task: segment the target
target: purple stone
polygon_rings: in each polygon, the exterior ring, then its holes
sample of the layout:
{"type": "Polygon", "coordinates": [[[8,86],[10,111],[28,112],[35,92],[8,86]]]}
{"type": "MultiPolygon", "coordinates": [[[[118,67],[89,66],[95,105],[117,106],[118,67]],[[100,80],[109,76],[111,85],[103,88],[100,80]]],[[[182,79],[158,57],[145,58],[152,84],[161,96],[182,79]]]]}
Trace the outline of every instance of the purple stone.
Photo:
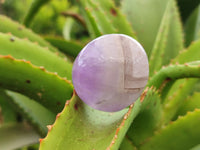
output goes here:
{"type": "Polygon", "coordinates": [[[112,112],[121,110],[133,103],[141,94],[148,80],[149,70],[148,59],[144,49],[137,41],[130,37],[126,35],[120,34],[109,34],[100,37],[94,40],[87,44],[79,54],[76,59],[74,63],[72,74],[72,78],[75,90],[79,97],[87,104],[93,108],[103,111],[112,112]]]}

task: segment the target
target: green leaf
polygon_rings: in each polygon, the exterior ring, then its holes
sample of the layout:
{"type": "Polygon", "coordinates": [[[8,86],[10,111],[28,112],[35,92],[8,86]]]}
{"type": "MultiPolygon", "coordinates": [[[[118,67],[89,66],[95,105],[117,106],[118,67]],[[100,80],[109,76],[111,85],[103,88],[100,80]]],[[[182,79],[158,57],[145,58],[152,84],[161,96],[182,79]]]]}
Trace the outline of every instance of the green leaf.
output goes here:
{"type": "Polygon", "coordinates": [[[106,149],[109,145],[114,135],[119,122],[121,122],[123,116],[127,110],[127,109],[120,112],[114,113],[107,113],[95,110],[90,108],[80,100],[77,96],[73,96],[71,100],[67,102],[65,107],[61,114],[58,114],[56,121],[51,127],[49,132],[46,138],[42,140],[40,146],[40,150],[44,150],[55,149],[63,150],[67,147],[71,149],[82,149],[86,150],[97,149],[97,150],[102,149],[106,149]]]}
{"type": "MultiPolygon", "coordinates": [[[[183,102],[184,102],[185,98],[186,97],[195,90],[195,85],[199,79],[182,79],[177,81],[170,87],[170,88],[167,92],[167,94],[165,91],[165,99],[163,99],[163,115],[162,124],[169,123],[170,120],[174,118],[177,111],[183,102]]],[[[173,60],[170,62],[173,64],[183,64],[186,66],[187,66],[187,62],[196,61],[200,60],[200,55],[199,51],[200,41],[195,41],[190,47],[185,50],[181,51],[179,55],[173,60]]]]}
{"type": "Polygon", "coordinates": [[[150,76],[152,76],[154,72],[159,70],[163,65],[165,65],[169,64],[170,60],[176,56],[178,55],[179,51],[183,49],[183,42],[182,27],[179,16],[177,7],[174,1],[175,0],[169,0],[161,22],[160,29],[159,27],[158,33],[156,38],[155,43],[152,50],[149,65],[150,63],[150,76]]]}
{"type": "Polygon", "coordinates": [[[10,99],[12,103],[15,107],[29,122],[30,123],[35,127],[41,136],[45,136],[47,134],[48,128],[47,130],[47,125],[51,124],[54,122],[56,115],[33,100],[29,99],[29,98],[22,95],[21,94],[9,91],[6,91],[6,93],[12,98],[10,99]]]}
{"type": "Polygon", "coordinates": [[[131,105],[129,109],[125,109],[118,112],[111,113],[95,110],[91,108],[85,104],[75,95],[74,95],[71,100],[67,102],[65,107],[61,114],[58,114],[57,118],[55,122],[51,127],[47,137],[42,140],[41,139],[40,150],[56,149],[63,150],[67,147],[71,149],[80,149],[89,150],[94,149],[98,150],[113,149],[118,149],[124,137],[127,130],[131,123],[138,113],[141,105],[139,99],[134,105],[131,105]]]}
{"type": "Polygon", "coordinates": [[[0,90],[0,126],[5,123],[12,123],[17,121],[17,115],[15,110],[13,110],[13,108],[11,104],[9,103],[10,99],[9,95],[8,97],[7,95],[1,88],[0,90]]]}
{"type": "Polygon", "coordinates": [[[40,137],[39,136],[31,127],[26,124],[8,124],[10,125],[5,125],[0,127],[0,141],[1,149],[4,150],[8,150],[20,148],[27,145],[34,144],[38,142],[40,137]]]}
{"type": "Polygon", "coordinates": [[[76,57],[82,49],[83,47],[80,43],[72,41],[68,41],[61,38],[51,37],[45,37],[45,41],[46,40],[54,46],[58,48],[61,51],[67,55],[72,57],[75,58],[76,58],[76,57]]]}
{"type": "Polygon", "coordinates": [[[52,111],[56,113],[61,111],[64,105],[66,100],[70,98],[72,94],[73,88],[72,84],[67,80],[58,76],[57,74],[51,73],[47,71],[42,67],[37,67],[33,65],[28,61],[22,60],[17,60],[10,56],[4,56],[0,55],[0,86],[3,88],[15,91],[23,94],[37,101],[52,111]]]}
{"type": "Polygon", "coordinates": [[[189,46],[191,42],[195,40],[200,39],[200,4],[192,13],[190,16],[187,20],[185,24],[185,45],[188,46],[189,46]]]}
{"type": "Polygon", "coordinates": [[[124,13],[127,17],[136,33],[139,41],[143,46],[149,57],[153,46],[154,42],[156,38],[161,21],[163,17],[163,15],[166,9],[167,3],[170,1],[168,0],[122,0],[121,4],[122,4],[121,8],[124,13]]]}
{"type": "Polygon", "coordinates": [[[193,11],[200,3],[200,1],[198,0],[191,0],[193,1],[189,0],[177,0],[181,15],[181,17],[184,23],[186,20],[193,11]]]}
{"type": "Polygon", "coordinates": [[[168,94],[166,99],[164,100],[163,105],[162,115],[161,124],[164,125],[169,123],[174,117],[184,101],[185,97],[187,97],[190,93],[198,79],[191,78],[189,79],[182,79],[178,80],[170,90],[168,94]]]}
{"type": "MultiPolygon", "coordinates": [[[[63,28],[63,37],[67,40],[71,40],[71,34],[73,33],[70,33],[74,30],[71,28],[73,28],[75,21],[73,18],[66,18],[66,22],[63,28]]],[[[52,42],[51,44],[53,45],[52,42]]]]}
{"type": "Polygon", "coordinates": [[[130,25],[124,16],[121,12],[115,5],[113,1],[109,0],[100,0],[102,1],[94,0],[81,0],[81,6],[80,4],[83,13],[86,20],[86,23],[88,27],[88,29],[90,33],[93,38],[97,37],[103,34],[116,33],[121,33],[129,35],[135,38],[136,38],[135,34],[132,29],[130,25]]]}
{"type": "Polygon", "coordinates": [[[200,144],[196,145],[198,146],[195,146],[191,149],[189,150],[200,150],[200,144]]]}
{"type": "Polygon", "coordinates": [[[120,146],[120,150],[137,150],[137,148],[133,145],[131,140],[130,140],[126,137],[124,137],[124,139],[121,144],[120,146]]]}
{"type": "Polygon", "coordinates": [[[152,86],[153,86],[158,89],[162,84],[163,83],[165,83],[165,81],[181,79],[182,78],[199,78],[200,76],[200,61],[195,61],[182,65],[169,65],[169,66],[162,69],[156,74],[154,75],[148,83],[147,86],[151,87],[152,86]]]}
{"type": "Polygon", "coordinates": [[[152,136],[157,128],[159,121],[161,117],[161,112],[162,106],[160,103],[160,98],[157,91],[150,89],[151,93],[152,91],[151,95],[148,95],[148,98],[144,99],[144,100],[142,103],[142,107],[140,112],[130,127],[127,133],[128,140],[129,138],[135,146],[139,146],[142,143],[146,141],[146,139],[152,136]]]}
{"type": "Polygon", "coordinates": [[[1,21],[0,28],[0,32],[6,33],[10,33],[20,38],[26,38],[33,42],[37,42],[40,45],[44,47],[48,47],[51,51],[59,53],[63,58],[64,57],[65,57],[64,55],[60,53],[59,52],[56,48],[52,46],[46,41],[38,35],[34,33],[34,32],[29,29],[26,28],[22,25],[16,22],[5,16],[1,15],[0,16],[0,23],[1,21]]]}
{"type": "Polygon", "coordinates": [[[21,39],[9,34],[4,34],[0,33],[0,55],[10,55],[15,58],[18,59],[22,59],[27,61],[31,61],[31,63],[37,66],[42,66],[46,69],[51,72],[56,72],[62,77],[67,77],[70,81],[72,78],[72,64],[68,62],[54,53],[38,45],[27,40],[21,39]]]}
{"type": "Polygon", "coordinates": [[[81,12],[81,14],[83,14],[86,24],[87,27],[91,37],[94,38],[101,36],[102,34],[100,30],[97,25],[98,25],[95,20],[95,19],[92,15],[88,8],[83,5],[82,5],[80,10],[81,12]]]}
{"type": "Polygon", "coordinates": [[[199,92],[195,92],[192,96],[187,97],[183,102],[182,100],[182,103],[175,116],[174,119],[176,119],[179,117],[177,116],[182,116],[187,115],[185,114],[189,111],[193,111],[197,108],[200,109],[200,103],[199,98],[200,100],[200,94],[199,92]]]}
{"type": "Polygon", "coordinates": [[[139,148],[141,150],[167,150],[171,149],[182,150],[187,150],[199,144],[200,134],[200,128],[198,128],[200,121],[199,117],[200,115],[200,110],[198,109],[197,108],[194,112],[190,112],[185,116],[180,118],[174,122],[173,122],[161,130],[139,148]]]}
{"type": "Polygon", "coordinates": [[[196,61],[200,60],[200,53],[199,49],[200,45],[200,40],[196,40],[198,41],[193,42],[188,48],[180,52],[180,53],[176,58],[171,61],[173,64],[178,63],[182,64],[193,61],[196,61]]]}
{"type": "Polygon", "coordinates": [[[42,6],[49,2],[51,0],[33,0],[31,5],[24,19],[23,25],[24,24],[25,26],[29,26],[34,17],[42,6]]]}

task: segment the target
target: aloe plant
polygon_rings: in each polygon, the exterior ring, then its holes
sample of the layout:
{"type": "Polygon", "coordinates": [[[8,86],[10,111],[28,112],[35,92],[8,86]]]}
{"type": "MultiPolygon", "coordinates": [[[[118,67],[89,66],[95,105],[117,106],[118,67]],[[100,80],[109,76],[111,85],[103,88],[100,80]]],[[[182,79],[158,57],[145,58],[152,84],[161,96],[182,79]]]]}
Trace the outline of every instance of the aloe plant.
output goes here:
{"type": "MultiPolygon", "coordinates": [[[[33,0],[32,4],[27,12],[24,12],[25,18],[22,23],[14,21],[1,13],[0,18],[0,149],[7,150],[12,149],[29,150],[27,149],[54,150],[128,150],[180,150],[199,149],[200,141],[200,118],[200,40],[200,4],[194,8],[198,1],[191,2],[191,7],[188,7],[187,12],[191,12],[190,15],[184,15],[180,18],[180,14],[185,14],[184,9],[187,5],[183,2],[174,0],[120,0],[113,1],[111,0],[90,0],[68,1],[69,8],[67,17],[72,17],[73,20],[66,19],[65,27],[67,34],[67,39],[53,35],[39,35],[34,32],[29,25],[33,22],[41,26],[39,22],[34,22],[34,15],[40,15],[39,9],[53,1],[33,0]],[[89,106],[82,101],[77,94],[72,81],[72,69],[74,60],[83,47],[88,43],[99,36],[112,33],[119,34],[125,34],[137,40],[145,48],[149,62],[149,77],[148,82],[143,92],[137,100],[127,107],[117,112],[106,112],[94,109],[89,106]],[[73,28],[76,24],[80,24],[81,30],[73,28]],[[70,32],[79,37],[70,37],[70,32]],[[82,24],[79,23],[81,17],[82,24]]],[[[64,13],[58,11],[55,16],[64,13]]],[[[104,82],[104,76],[100,79],[104,82]]],[[[95,76],[94,72],[91,76],[95,76]]],[[[101,56],[94,56],[97,58],[101,56]]]]}

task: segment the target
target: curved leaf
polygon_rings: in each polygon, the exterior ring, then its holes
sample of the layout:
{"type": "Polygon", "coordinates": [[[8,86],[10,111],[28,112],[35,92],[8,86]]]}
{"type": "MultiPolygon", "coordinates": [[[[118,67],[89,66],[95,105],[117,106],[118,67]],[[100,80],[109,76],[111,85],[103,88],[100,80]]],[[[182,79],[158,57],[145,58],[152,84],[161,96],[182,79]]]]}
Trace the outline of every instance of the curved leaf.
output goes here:
{"type": "Polygon", "coordinates": [[[0,88],[0,126],[5,123],[13,123],[17,121],[17,116],[16,112],[13,108],[9,101],[10,101],[10,97],[8,96],[7,95],[2,88],[1,90],[0,88]]]}
{"type": "MultiPolygon", "coordinates": [[[[140,111],[140,109],[143,109],[142,105],[141,105],[143,101],[150,101],[152,96],[154,93],[151,89],[147,89],[143,94],[143,96],[139,99],[127,109],[127,108],[118,112],[111,113],[95,110],[84,104],[75,94],[69,102],[68,100],[64,109],[61,113],[57,115],[57,119],[53,125],[49,126],[49,132],[46,138],[42,139],[40,145],[40,150],[58,149],[63,150],[67,148],[76,150],[77,149],[92,150],[90,149],[100,150],[104,150],[106,149],[111,150],[115,150],[119,149],[120,145],[123,140],[128,129],[131,124],[140,111]]],[[[123,144],[122,147],[127,146],[123,144]]]]}
{"type": "Polygon", "coordinates": [[[135,34],[132,29],[130,25],[127,21],[126,19],[121,12],[115,5],[111,0],[103,0],[99,1],[95,0],[81,0],[81,5],[80,5],[85,18],[86,19],[86,23],[88,27],[90,33],[93,38],[97,37],[103,34],[116,33],[121,33],[129,35],[135,38],[136,38],[135,34]]]}
{"type": "Polygon", "coordinates": [[[26,28],[22,25],[16,22],[5,16],[1,15],[0,16],[0,32],[6,33],[10,33],[20,38],[27,38],[31,41],[33,42],[37,42],[40,45],[44,47],[48,47],[50,51],[56,52],[60,54],[60,56],[65,57],[65,55],[64,55],[58,51],[55,47],[51,46],[49,43],[29,29],[26,28]]]}
{"type": "Polygon", "coordinates": [[[0,145],[2,150],[8,150],[20,148],[23,146],[27,146],[28,145],[37,143],[40,137],[39,136],[31,127],[26,124],[8,124],[10,125],[1,126],[0,129],[0,145]]]}
{"type": "Polygon", "coordinates": [[[175,80],[177,79],[190,77],[190,78],[194,77],[199,78],[200,76],[200,61],[195,61],[197,62],[191,62],[187,64],[181,65],[169,65],[169,66],[162,69],[155,75],[154,75],[148,83],[147,86],[151,87],[152,86],[159,88],[164,81],[171,80],[175,80]]]}
{"type": "Polygon", "coordinates": [[[188,79],[182,79],[178,80],[170,90],[168,95],[167,99],[164,100],[163,105],[162,115],[161,122],[162,125],[168,124],[174,117],[176,114],[179,108],[180,108],[184,101],[185,97],[187,97],[190,93],[198,79],[195,79],[192,78],[188,79]]]}
{"type": "Polygon", "coordinates": [[[51,110],[56,113],[63,109],[66,99],[70,98],[72,94],[73,88],[72,84],[67,80],[60,77],[57,74],[51,73],[45,70],[44,67],[37,67],[33,65],[28,61],[21,60],[17,60],[10,56],[4,56],[0,55],[0,86],[3,88],[15,91],[23,94],[37,101],[51,110]]]}
{"type": "Polygon", "coordinates": [[[132,143],[132,141],[131,141],[126,137],[125,137],[120,146],[120,150],[137,150],[137,149],[132,143]]]}
{"type": "Polygon", "coordinates": [[[152,93],[149,97],[148,99],[144,99],[144,100],[142,103],[142,107],[140,112],[130,127],[127,133],[128,140],[129,138],[135,146],[139,146],[140,144],[144,142],[150,137],[154,135],[154,133],[158,127],[161,116],[162,109],[162,105],[159,103],[161,102],[160,97],[157,91],[150,89],[152,93]]]}
{"type": "Polygon", "coordinates": [[[133,29],[134,29],[137,34],[138,39],[140,43],[141,43],[148,54],[150,57],[150,52],[153,47],[154,42],[156,38],[161,21],[164,13],[166,9],[167,3],[170,1],[168,0],[161,0],[163,1],[157,0],[122,0],[121,5],[122,12],[126,15],[131,24],[133,29]]]}
{"type": "Polygon", "coordinates": [[[183,49],[183,34],[182,27],[179,16],[177,7],[174,1],[175,0],[169,0],[165,11],[163,17],[155,42],[153,48],[151,52],[151,55],[149,63],[150,65],[150,76],[152,76],[154,72],[159,70],[163,65],[165,65],[169,64],[170,60],[176,56],[178,55],[179,51],[183,49]]]}
{"type": "Polygon", "coordinates": [[[70,81],[72,77],[72,64],[68,62],[62,58],[58,56],[54,53],[38,45],[27,40],[21,39],[9,34],[4,34],[0,33],[0,55],[10,55],[13,57],[17,59],[23,59],[21,60],[31,61],[31,63],[37,66],[41,66],[45,67],[48,71],[52,72],[56,72],[62,77],[67,77],[70,81]]]}
{"type": "Polygon", "coordinates": [[[199,92],[195,92],[192,96],[187,97],[183,102],[182,100],[182,103],[176,114],[175,118],[173,119],[177,119],[179,117],[177,116],[182,116],[187,115],[185,114],[189,111],[193,111],[197,108],[200,109],[200,103],[199,98],[200,100],[200,94],[199,92]]]}
{"type": "Polygon", "coordinates": [[[189,46],[191,42],[200,38],[200,4],[192,13],[188,19],[187,20],[185,24],[185,45],[188,46],[189,46]]]}
{"type": "Polygon", "coordinates": [[[61,51],[67,55],[72,57],[75,58],[76,58],[76,57],[82,49],[83,47],[82,45],[76,42],[70,41],[65,40],[61,38],[51,37],[45,37],[45,41],[46,40],[54,46],[58,48],[61,51]]]}
{"type": "Polygon", "coordinates": [[[95,110],[84,104],[75,94],[72,99],[66,103],[66,105],[64,109],[61,113],[57,115],[57,118],[55,122],[52,126],[49,126],[49,132],[46,138],[42,139],[40,145],[40,150],[44,150],[55,149],[63,150],[67,148],[72,149],[80,149],[89,150],[93,149],[100,150],[105,150],[109,145],[114,135],[119,122],[123,119],[123,115],[126,113],[127,109],[120,111],[122,112],[111,113],[107,113],[95,110]]]}
{"type": "Polygon", "coordinates": [[[15,107],[29,122],[30,123],[35,127],[41,136],[45,136],[46,135],[48,130],[47,129],[47,125],[51,124],[54,122],[56,115],[36,102],[33,100],[32,100],[25,96],[18,93],[13,92],[9,91],[6,91],[7,95],[8,95],[12,98],[10,100],[15,107]]]}
{"type": "Polygon", "coordinates": [[[200,122],[199,115],[200,117],[200,110],[198,109],[197,109],[193,112],[191,112],[187,113],[187,115],[183,117],[180,117],[177,121],[173,122],[164,128],[160,130],[157,134],[150,139],[139,148],[141,150],[166,150],[172,149],[181,150],[187,150],[199,144],[200,134],[200,128],[196,128],[199,126],[200,122]]]}
{"type": "Polygon", "coordinates": [[[199,52],[200,44],[200,40],[196,40],[198,41],[193,42],[188,48],[180,52],[180,53],[176,58],[171,61],[174,64],[178,63],[181,64],[188,63],[186,62],[196,61],[200,60],[200,50],[199,52]]]}
{"type": "MultiPolygon", "coordinates": [[[[165,99],[163,99],[163,114],[161,124],[166,124],[170,122],[170,120],[174,118],[175,117],[178,110],[181,106],[187,96],[192,93],[195,89],[195,85],[199,79],[193,79],[195,78],[191,79],[182,79],[177,81],[171,85],[167,92],[165,92],[165,99]]],[[[183,64],[186,66],[187,66],[187,62],[195,61],[199,61],[200,59],[199,46],[200,48],[200,41],[195,41],[190,47],[185,50],[181,51],[179,55],[174,59],[170,62],[173,64],[183,64]]],[[[173,81],[168,80],[164,80],[168,82],[169,83],[173,81]]],[[[162,94],[164,92],[163,90],[162,94]]]]}
{"type": "Polygon", "coordinates": [[[191,0],[193,1],[189,0],[177,0],[181,15],[181,17],[184,23],[186,20],[192,12],[200,3],[200,1],[198,0],[191,0]]]}
{"type": "Polygon", "coordinates": [[[24,19],[23,25],[24,24],[25,26],[29,26],[32,20],[37,13],[40,8],[45,4],[51,0],[33,0],[31,5],[24,19]]]}

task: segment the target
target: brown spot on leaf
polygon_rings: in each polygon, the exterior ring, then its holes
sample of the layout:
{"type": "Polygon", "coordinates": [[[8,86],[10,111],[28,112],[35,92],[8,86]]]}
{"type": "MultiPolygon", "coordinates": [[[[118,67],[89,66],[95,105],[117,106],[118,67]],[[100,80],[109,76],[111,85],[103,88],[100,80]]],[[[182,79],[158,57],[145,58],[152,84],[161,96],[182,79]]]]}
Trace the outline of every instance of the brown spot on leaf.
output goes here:
{"type": "Polygon", "coordinates": [[[11,42],[14,42],[15,40],[14,36],[13,38],[12,36],[10,39],[11,42]]]}
{"type": "Polygon", "coordinates": [[[26,80],[26,84],[27,82],[28,84],[32,82],[30,80],[26,80]]]}
{"type": "Polygon", "coordinates": [[[58,101],[56,104],[59,106],[62,104],[58,101]]]}
{"type": "Polygon", "coordinates": [[[117,11],[113,8],[112,9],[111,7],[110,12],[113,16],[116,16],[117,15],[117,11]]]}
{"type": "Polygon", "coordinates": [[[78,110],[78,106],[77,102],[74,106],[74,109],[77,110],[78,110]]]}

